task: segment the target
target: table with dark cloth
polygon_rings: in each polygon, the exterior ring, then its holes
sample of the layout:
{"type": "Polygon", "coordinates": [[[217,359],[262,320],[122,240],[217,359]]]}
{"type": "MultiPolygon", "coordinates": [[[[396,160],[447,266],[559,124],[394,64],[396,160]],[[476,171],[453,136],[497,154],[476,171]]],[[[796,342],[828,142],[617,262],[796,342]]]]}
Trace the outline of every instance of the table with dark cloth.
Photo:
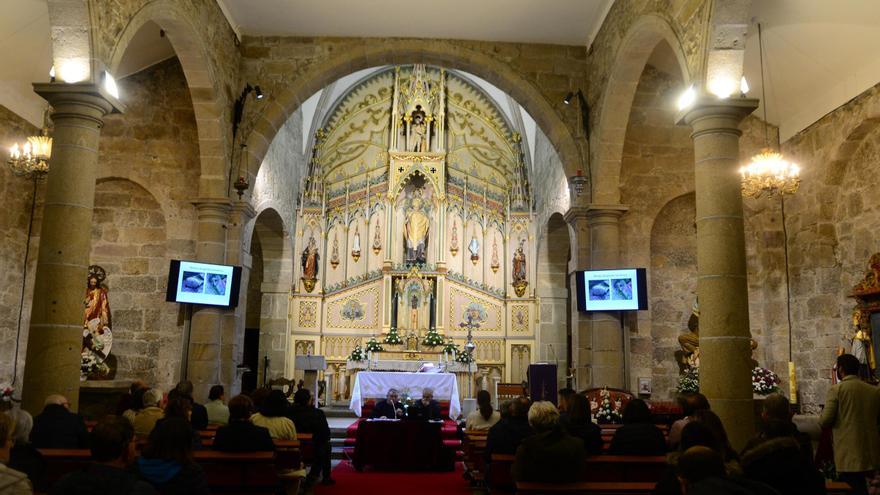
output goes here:
{"type": "Polygon", "coordinates": [[[361,470],[368,465],[379,470],[402,471],[450,471],[454,469],[453,454],[443,443],[441,435],[442,423],[410,420],[368,420],[360,422],[357,433],[353,463],[355,469],[361,470]]]}

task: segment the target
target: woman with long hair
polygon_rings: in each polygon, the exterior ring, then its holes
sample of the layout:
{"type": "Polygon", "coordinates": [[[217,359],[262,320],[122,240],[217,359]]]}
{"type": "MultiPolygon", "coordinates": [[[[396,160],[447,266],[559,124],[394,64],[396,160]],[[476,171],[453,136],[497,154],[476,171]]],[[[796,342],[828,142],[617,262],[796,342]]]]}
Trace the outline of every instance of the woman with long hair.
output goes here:
{"type": "Polygon", "coordinates": [[[478,409],[471,412],[466,419],[466,430],[487,430],[499,421],[501,417],[500,412],[494,410],[491,401],[491,397],[488,391],[484,390],[480,390],[477,394],[477,401],[478,409]]]}
{"type": "Polygon", "coordinates": [[[150,434],[148,443],[142,452],[135,465],[137,473],[164,495],[192,494],[201,495],[210,493],[204,471],[192,458],[192,443],[193,431],[188,421],[179,417],[170,417],[157,424],[150,434]]]}
{"type": "Polygon", "coordinates": [[[282,391],[278,390],[272,390],[268,395],[259,411],[251,417],[251,422],[255,425],[267,428],[270,434],[273,439],[294,440],[298,437],[294,423],[286,416],[288,406],[288,402],[282,391]]]}

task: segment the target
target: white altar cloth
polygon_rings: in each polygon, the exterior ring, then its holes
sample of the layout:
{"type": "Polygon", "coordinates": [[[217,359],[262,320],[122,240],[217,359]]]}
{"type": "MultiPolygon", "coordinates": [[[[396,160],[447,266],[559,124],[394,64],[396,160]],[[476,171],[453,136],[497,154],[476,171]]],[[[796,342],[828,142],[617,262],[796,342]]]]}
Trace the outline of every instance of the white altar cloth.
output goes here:
{"type": "MultiPolygon", "coordinates": [[[[437,366],[444,366],[436,361],[424,360],[382,360],[374,361],[372,364],[366,361],[352,361],[350,360],[346,362],[346,369],[351,371],[356,370],[395,371],[402,371],[417,372],[425,362],[433,363],[437,366]]],[[[460,373],[475,372],[477,369],[475,363],[465,364],[453,361],[448,364],[446,370],[455,373],[460,373]]]]}
{"type": "Polygon", "coordinates": [[[434,389],[434,400],[450,400],[449,417],[455,420],[461,412],[461,408],[456,377],[453,373],[421,373],[399,372],[359,372],[356,376],[351,396],[350,408],[359,418],[362,413],[362,403],[365,398],[384,398],[390,388],[394,388],[401,392],[401,396],[405,393],[414,399],[421,398],[422,388],[429,387],[434,389]]]}

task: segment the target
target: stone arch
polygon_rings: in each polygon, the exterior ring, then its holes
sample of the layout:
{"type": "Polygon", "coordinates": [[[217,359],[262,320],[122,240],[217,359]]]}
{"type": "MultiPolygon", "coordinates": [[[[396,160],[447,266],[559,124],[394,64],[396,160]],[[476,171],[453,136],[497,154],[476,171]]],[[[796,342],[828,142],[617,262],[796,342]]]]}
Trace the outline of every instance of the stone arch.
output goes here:
{"type": "Polygon", "coordinates": [[[226,197],[226,164],[228,160],[228,133],[223,118],[224,112],[220,103],[220,96],[213,84],[217,79],[209,62],[209,50],[186,14],[174,0],[159,0],[147,4],[132,17],[120,35],[108,59],[111,74],[116,71],[133,37],[149,22],[154,22],[164,30],[183,68],[196,118],[201,174],[199,192],[200,197],[226,197]]]}
{"type": "MultiPolygon", "coordinates": [[[[287,318],[288,298],[293,278],[293,253],[288,233],[285,229],[283,220],[278,211],[272,208],[266,208],[259,213],[253,223],[253,233],[251,239],[252,269],[248,279],[248,307],[246,311],[247,326],[251,327],[258,322],[259,334],[259,356],[269,356],[270,364],[267,379],[285,376],[290,367],[287,365],[288,357],[287,318]],[[259,308],[258,314],[252,310],[259,308]]],[[[261,365],[259,374],[262,381],[263,370],[261,365]]]]}
{"type": "Polygon", "coordinates": [[[603,204],[617,204],[620,200],[619,181],[624,142],[631,107],[640,78],[648,59],[660,43],[666,43],[675,55],[683,82],[687,85],[691,79],[681,42],[667,21],[656,15],[651,14],[642,17],[634,23],[620,44],[606,89],[600,104],[600,118],[591,142],[591,149],[595,150],[590,159],[593,174],[595,198],[591,202],[603,204]]]}
{"type": "Polygon", "coordinates": [[[508,94],[525,108],[545,133],[558,153],[568,176],[574,175],[577,169],[584,169],[585,158],[572,130],[537,87],[526,80],[511,66],[477,51],[459,46],[452,47],[427,40],[404,39],[371,44],[355,49],[334,51],[330,58],[312,64],[295,77],[290,78],[290,84],[275,98],[267,102],[256,119],[253,130],[247,138],[248,169],[251,176],[256,176],[270,143],[287,118],[309,97],[329,84],[344,76],[362,69],[391,64],[423,63],[465,71],[479,76],[508,94]]]}
{"type": "Polygon", "coordinates": [[[571,238],[568,224],[560,213],[554,213],[549,218],[545,226],[541,226],[542,231],[538,245],[536,267],[536,295],[541,301],[541,315],[536,334],[538,359],[552,362],[559,361],[557,378],[561,382],[564,378],[571,359],[571,309],[572,293],[568,274],[569,262],[571,258],[571,238]]]}

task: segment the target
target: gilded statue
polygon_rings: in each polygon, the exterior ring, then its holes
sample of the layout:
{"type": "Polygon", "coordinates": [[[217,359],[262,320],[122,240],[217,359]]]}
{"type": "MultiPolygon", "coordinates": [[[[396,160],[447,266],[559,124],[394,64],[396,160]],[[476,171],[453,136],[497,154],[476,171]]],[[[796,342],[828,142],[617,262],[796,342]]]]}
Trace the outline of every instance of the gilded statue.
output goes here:
{"type": "Polygon", "coordinates": [[[866,379],[872,378],[876,370],[876,360],[872,338],[872,332],[870,322],[870,313],[857,308],[853,312],[852,321],[853,327],[853,335],[851,341],[851,354],[855,356],[860,362],[860,376],[866,379]]]}
{"type": "MultiPolygon", "coordinates": [[[[697,300],[692,307],[692,311],[687,324],[688,332],[678,336],[678,340],[681,350],[675,352],[675,356],[681,372],[690,367],[699,367],[700,360],[699,337],[699,318],[700,314],[699,303],[697,300]]],[[[757,343],[754,339],[750,339],[750,346],[753,352],[757,347],[757,343]]],[[[753,367],[757,366],[757,362],[753,360],[753,367]]]]}
{"type": "Polygon", "coordinates": [[[428,239],[429,233],[429,220],[424,211],[424,203],[421,187],[414,190],[406,220],[404,231],[405,251],[405,262],[409,264],[422,264],[426,263],[428,239]]]}
{"type": "Polygon", "coordinates": [[[106,277],[106,271],[101,267],[93,264],[89,269],[84,300],[83,324],[81,354],[81,373],[87,378],[106,378],[111,371],[107,363],[113,340],[108,292],[103,283],[106,277]]]}
{"type": "Polygon", "coordinates": [[[319,261],[320,257],[318,251],[317,244],[313,236],[310,236],[307,246],[303,251],[301,256],[302,276],[303,280],[316,280],[319,270],[319,261]]]}
{"type": "Polygon", "coordinates": [[[854,292],[859,293],[880,291],[880,253],[875,253],[869,258],[868,269],[862,281],[854,287],[854,292]]]}
{"type": "Polygon", "coordinates": [[[518,247],[513,256],[513,269],[512,273],[514,282],[518,282],[525,281],[527,277],[526,260],[524,249],[525,239],[521,239],[518,247]]]}

